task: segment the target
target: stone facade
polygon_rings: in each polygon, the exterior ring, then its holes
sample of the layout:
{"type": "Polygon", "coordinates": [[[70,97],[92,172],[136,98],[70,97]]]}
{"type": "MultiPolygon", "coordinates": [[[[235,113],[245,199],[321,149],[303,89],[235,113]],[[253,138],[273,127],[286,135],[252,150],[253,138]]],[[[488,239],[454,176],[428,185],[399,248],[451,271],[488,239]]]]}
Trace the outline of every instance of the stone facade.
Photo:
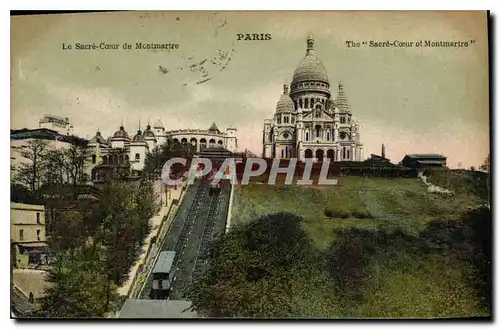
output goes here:
{"type": "Polygon", "coordinates": [[[338,93],[335,98],[331,94],[327,72],[321,61],[316,56],[314,50],[314,39],[310,36],[307,40],[307,49],[306,54],[295,71],[291,85],[284,85],[283,92],[277,104],[274,118],[265,120],[263,132],[263,158],[297,158],[301,161],[305,158],[312,158],[316,161],[322,161],[326,156],[334,161],[363,161],[363,146],[360,141],[358,121],[352,116],[350,104],[344,92],[343,84],[339,82],[338,93]]]}

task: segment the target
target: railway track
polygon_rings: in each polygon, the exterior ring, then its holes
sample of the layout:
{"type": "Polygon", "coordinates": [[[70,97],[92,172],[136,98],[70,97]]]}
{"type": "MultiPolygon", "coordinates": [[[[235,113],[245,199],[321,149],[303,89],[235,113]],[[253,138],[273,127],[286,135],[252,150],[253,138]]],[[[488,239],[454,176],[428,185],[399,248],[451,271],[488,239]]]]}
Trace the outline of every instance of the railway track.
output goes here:
{"type": "MultiPolygon", "coordinates": [[[[183,291],[192,281],[201,275],[207,266],[207,254],[211,245],[218,235],[223,233],[225,225],[225,213],[227,213],[228,199],[229,201],[228,187],[223,187],[219,193],[213,195],[209,195],[210,185],[201,181],[197,181],[193,187],[195,188],[192,199],[187,199],[188,204],[185,205],[184,211],[177,212],[170,228],[167,233],[167,237],[161,247],[161,251],[175,251],[175,255],[172,266],[176,271],[172,288],[172,293],[171,298],[176,299],[183,299],[183,291]]],[[[148,277],[147,281],[140,298],[150,298],[149,293],[152,286],[152,278],[148,277]]]]}
{"type": "Polygon", "coordinates": [[[196,280],[204,271],[206,269],[208,258],[208,254],[210,247],[221,232],[221,224],[216,220],[221,210],[223,211],[225,200],[227,195],[224,189],[213,199],[205,221],[205,225],[197,255],[190,278],[190,281],[196,280]]]}
{"type": "Polygon", "coordinates": [[[185,220],[180,234],[173,248],[168,248],[171,246],[166,246],[167,248],[163,250],[174,250],[176,254],[173,261],[173,269],[177,266],[180,256],[181,257],[187,241],[199,212],[203,206],[205,200],[208,194],[208,186],[204,184],[200,184],[197,189],[196,193],[185,220]]]}

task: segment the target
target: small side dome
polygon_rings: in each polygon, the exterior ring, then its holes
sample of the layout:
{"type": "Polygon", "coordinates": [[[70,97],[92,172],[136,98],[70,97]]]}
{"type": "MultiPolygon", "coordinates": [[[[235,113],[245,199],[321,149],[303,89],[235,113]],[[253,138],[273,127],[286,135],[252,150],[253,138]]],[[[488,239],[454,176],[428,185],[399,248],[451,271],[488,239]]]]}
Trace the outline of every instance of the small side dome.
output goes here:
{"type": "Polygon", "coordinates": [[[107,144],[107,140],[103,138],[100,131],[97,131],[95,136],[90,140],[89,144],[107,144]]]}
{"type": "Polygon", "coordinates": [[[118,131],[115,132],[113,136],[113,138],[124,138],[129,139],[128,133],[125,131],[123,126],[120,126],[118,131]]]}
{"type": "Polygon", "coordinates": [[[276,109],[276,113],[286,113],[293,112],[295,111],[295,107],[293,102],[289,95],[288,89],[288,85],[284,85],[284,88],[283,93],[280,98],[277,104],[276,109]]]}
{"type": "Polygon", "coordinates": [[[335,100],[335,106],[342,112],[350,112],[351,108],[351,106],[345,94],[344,93],[343,84],[341,81],[339,84],[338,96],[335,100]]]}
{"type": "Polygon", "coordinates": [[[137,132],[137,133],[133,138],[134,141],[144,141],[144,138],[140,129],[137,132]]]}
{"type": "Polygon", "coordinates": [[[148,124],[146,128],[143,133],[143,137],[146,138],[155,138],[155,136],[152,130],[151,131],[151,126],[148,124]]]}

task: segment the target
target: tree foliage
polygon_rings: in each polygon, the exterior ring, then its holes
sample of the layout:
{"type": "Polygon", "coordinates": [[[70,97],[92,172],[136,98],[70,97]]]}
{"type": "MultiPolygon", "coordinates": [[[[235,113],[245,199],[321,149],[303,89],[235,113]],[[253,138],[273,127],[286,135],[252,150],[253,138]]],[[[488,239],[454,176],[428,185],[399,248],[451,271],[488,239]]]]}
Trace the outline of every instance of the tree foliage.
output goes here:
{"type": "MultiPolygon", "coordinates": [[[[173,140],[169,140],[164,144],[157,148],[147,155],[145,160],[144,175],[149,178],[154,177],[160,177],[162,168],[167,160],[177,157],[185,158],[188,162],[192,158],[196,151],[195,147],[190,143],[181,143],[173,140]]],[[[176,176],[185,171],[185,167],[181,165],[173,165],[171,174],[176,176]]]]}
{"type": "Polygon", "coordinates": [[[444,317],[489,315],[491,311],[491,213],[487,207],[472,209],[459,220],[434,220],[419,235],[411,235],[398,228],[373,229],[347,228],[336,231],[336,236],[330,247],[325,250],[316,250],[310,243],[302,227],[300,218],[292,214],[282,213],[264,216],[244,225],[237,226],[215,243],[209,255],[210,267],[188,290],[188,297],[199,314],[209,317],[309,317],[357,318],[376,317],[444,317]]]}
{"type": "Polygon", "coordinates": [[[137,258],[138,253],[149,231],[149,220],[157,210],[151,183],[143,182],[135,184],[122,181],[108,181],[102,188],[98,203],[89,208],[69,210],[59,213],[54,224],[52,236],[49,242],[49,247],[56,260],[51,267],[48,278],[50,286],[43,301],[40,316],[55,317],[100,317],[111,310],[111,306],[115,299],[116,287],[126,279],[130,268],[137,258]],[[97,224],[97,231],[91,228],[97,224]]]}
{"type": "Polygon", "coordinates": [[[20,147],[19,153],[26,161],[21,162],[16,169],[14,180],[29,187],[32,192],[36,192],[40,185],[42,180],[42,176],[46,168],[45,165],[45,159],[48,149],[48,142],[44,140],[30,140],[24,145],[20,147]]]}
{"type": "Polygon", "coordinates": [[[327,297],[328,290],[317,293],[313,287],[325,284],[326,276],[318,270],[318,252],[313,248],[309,239],[301,227],[301,218],[288,212],[265,216],[243,227],[237,227],[219,240],[211,249],[211,266],[201,278],[188,288],[188,297],[199,312],[210,317],[290,317],[299,316],[326,317],[331,304],[327,297]]]}

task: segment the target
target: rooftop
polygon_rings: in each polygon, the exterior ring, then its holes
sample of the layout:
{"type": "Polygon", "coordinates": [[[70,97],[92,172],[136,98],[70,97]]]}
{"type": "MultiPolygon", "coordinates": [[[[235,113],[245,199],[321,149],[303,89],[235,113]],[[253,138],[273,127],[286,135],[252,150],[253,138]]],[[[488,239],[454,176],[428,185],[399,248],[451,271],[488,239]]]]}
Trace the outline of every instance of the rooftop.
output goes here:
{"type": "Polygon", "coordinates": [[[442,155],[438,154],[407,154],[409,155],[405,155],[410,158],[421,159],[429,159],[431,158],[436,159],[434,158],[446,159],[446,157],[442,155]]]}
{"type": "Polygon", "coordinates": [[[190,302],[182,300],[156,300],[134,299],[127,299],[123,305],[118,318],[159,318],[197,318],[197,313],[188,309],[193,305],[190,302]]]}
{"type": "Polygon", "coordinates": [[[171,270],[173,263],[174,258],[175,256],[175,252],[173,251],[162,251],[159,256],[156,262],[155,266],[153,270],[153,273],[169,273],[171,270]]]}

